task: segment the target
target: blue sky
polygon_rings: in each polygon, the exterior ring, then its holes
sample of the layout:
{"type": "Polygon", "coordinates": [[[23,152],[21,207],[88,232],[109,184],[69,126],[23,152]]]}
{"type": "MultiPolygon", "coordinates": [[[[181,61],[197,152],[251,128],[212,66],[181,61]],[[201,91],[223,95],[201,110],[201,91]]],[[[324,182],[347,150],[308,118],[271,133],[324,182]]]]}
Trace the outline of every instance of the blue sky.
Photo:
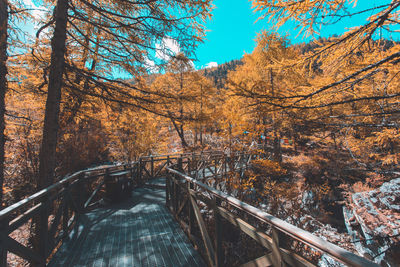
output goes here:
{"type": "MultiPolygon", "coordinates": [[[[206,27],[209,31],[206,36],[206,40],[198,48],[196,52],[198,61],[194,63],[198,69],[213,61],[219,64],[235,59],[239,59],[243,56],[244,52],[249,53],[254,49],[256,35],[263,30],[269,30],[271,25],[265,20],[256,21],[260,14],[254,13],[251,7],[251,2],[247,0],[214,0],[213,3],[216,7],[214,11],[212,20],[207,22],[206,27]]],[[[373,13],[367,13],[364,15],[345,19],[334,25],[324,27],[321,31],[322,36],[327,37],[336,34],[340,34],[350,27],[365,23],[365,19],[373,13]]],[[[297,32],[292,31],[293,25],[289,25],[280,29],[279,32],[282,36],[287,34],[292,43],[299,43],[308,41],[312,38],[303,39],[301,35],[296,38],[297,32]]],[[[360,10],[366,7],[371,7],[380,5],[388,1],[378,0],[359,0],[354,10],[360,10]]]]}
{"type": "MultiPolygon", "coordinates": [[[[270,30],[271,26],[266,19],[257,21],[260,14],[253,11],[251,7],[251,1],[247,0],[214,0],[215,9],[213,11],[213,18],[206,23],[207,34],[204,43],[200,44],[196,51],[198,61],[193,62],[197,69],[207,66],[211,61],[220,64],[227,62],[233,59],[240,59],[244,53],[251,53],[255,46],[255,37],[263,30],[270,30]]],[[[359,16],[346,18],[334,25],[326,26],[321,30],[321,35],[327,37],[336,34],[341,34],[351,27],[366,23],[366,18],[374,13],[372,11],[359,16]]],[[[292,43],[308,42],[313,38],[304,39],[302,35],[298,36],[294,29],[294,24],[287,25],[278,30],[279,34],[283,36],[287,35],[292,43]]],[[[390,0],[358,0],[357,5],[351,10],[354,11],[381,5],[390,2],[390,0]]],[[[40,6],[42,0],[23,0],[26,4],[40,6]]]]}
{"type": "Polygon", "coordinates": [[[257,32],[259,32],[263,29],[267,29],[265,22],[260,21],[256,23],[258,16],[252,12],[250,2],[246,0],[214,0],[213,3],[216,7],[213,11],[213,19],[207,23],[206,27],[209,31],[206,36],[206,40],[197,49],[196,54],[199,61],[195,63],[196,67],[204,66],[210,62],[216,62],[220,64],[233,59],[238,59],[242,57],[244,51],[247,52],[251,52],[254,47],[254,41],[257,32]]]}

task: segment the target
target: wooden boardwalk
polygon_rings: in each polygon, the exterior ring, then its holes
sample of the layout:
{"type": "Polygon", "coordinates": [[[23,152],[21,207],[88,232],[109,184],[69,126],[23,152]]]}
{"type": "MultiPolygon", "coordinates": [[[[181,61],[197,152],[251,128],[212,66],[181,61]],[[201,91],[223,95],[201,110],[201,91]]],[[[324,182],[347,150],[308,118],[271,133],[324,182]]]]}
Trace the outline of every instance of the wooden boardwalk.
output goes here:
{"type": "Polygon", "coordinates": [[[71,234],[69,240],[65,241],[50,262],[49,266],[153,266],[206,266],[202,258],[194,248],[171,214],[165,206],[165,189],[140,188],[133,191],[132,198],[122,203],[98,209],[82,215],[71,234]]]}
{"type": "Polygon", "coordinates": [[[219,152],[172,155],[144,156],[133,162],[122,165],[105,166],[79,171],[64,178],[52,185],[0,211],[0,266],[7,266],[9,252],[36,266],[67,266],[207,266],[225,266],[232,266],[232,262],[246,266],[315,266],[307,256],[292,250],[293,245],[309,246],[350,266],[365,267],[377,267],[377,264],[350,252],[309,233],[223,192],[226,180],[231,170],[242,178],[251,160],[259,158],[260,154],[238,153],[231,155],[219,152]],[[121,188],[130,182],[136,185],[152,181],[153,185],[134,190],[130,198],[122,203],[105,206],[91,210],[97,203],[98,195],[113,178],[121,188]],[[23,244],[10,234],[35,218],[40,218],[38,225],[39,233],[37,250],[23,244]],[[203,260],[192,245],[177,222],[189,224],[185,227],[192,241],[202,249],[203,260]],[[254,255],[254,246],[247,242],[243,242],[239,235],[246,235],[257,243],[261,250],[254,255]],[[235,241],[244,254],[240,256],[224,244],[235,241]],[[213,220],[205,220],[201,211],[206,205],[213,214],[213,220]],[[80,193],[84,187],[94,189],[87,195],[80,193]],[[163,172],[167,179],[160,178],[156,179],[163,172]],[[61,247],[57,248],[60,240],[64,240],[61,247]],[[231,227],[224,227],[230,222],[231,227]],[[238,255],[240,259],[232,259],[238,255]]]}

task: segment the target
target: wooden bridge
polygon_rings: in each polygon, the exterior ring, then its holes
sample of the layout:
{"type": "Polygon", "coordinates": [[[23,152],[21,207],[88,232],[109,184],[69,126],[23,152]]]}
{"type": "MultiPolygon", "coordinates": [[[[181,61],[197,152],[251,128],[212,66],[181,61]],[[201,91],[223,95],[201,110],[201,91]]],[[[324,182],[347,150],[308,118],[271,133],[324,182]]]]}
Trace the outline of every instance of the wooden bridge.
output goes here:
{"type": "Polygon", "coordinates": [[[186,154],[142,157],[136,162],[115,166],[106,166],[80,171],[29,197],[0,211],[0,266],[8,266],[7,255],[13,253],[35,266],[226,266],[316,266],[315,253],[325,254],[349,266],[374,266],[378,265],[311,234],[224,193],[228,175],[236,172],[240,178],[253,159],[262,156],[248,153],[226,154],[219,152],[206,152],[186,154]],[[35,249],[12,238],[10,234],[21,226],[35,222],[37,236],[35,249]],[[118,201],[110,203],[106,199],[118,201]]]}

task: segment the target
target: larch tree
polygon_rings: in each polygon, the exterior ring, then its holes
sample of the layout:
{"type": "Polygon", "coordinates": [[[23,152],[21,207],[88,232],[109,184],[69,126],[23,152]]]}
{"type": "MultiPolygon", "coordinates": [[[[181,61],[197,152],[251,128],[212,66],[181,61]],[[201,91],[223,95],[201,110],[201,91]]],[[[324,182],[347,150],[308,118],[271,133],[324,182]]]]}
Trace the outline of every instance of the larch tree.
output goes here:
{"type": "MultiPolygon", "coordinates": [[[[189,144],[185,136],[185,132],[192,123],[194,133],[196,130],[196,124],[206,121],[209,117],[211,103],[210,99],[214,93],[212,84],[203,76],[194,70],[192,61],[181,52],[171,58],[166,68],[167,72],[156,78],[151,87],[153,92],[163,92],[163,95],[154,96],[155,102],[159,103],[160,112],[167,115],[180,139],[182,148],[185,150],[189,148],[189,144]]],[[[193,137],[196,139],[196,132],[193,137]]]]}
{"type": "Polygon", "coordinates": [[[101,98],[106,101],[113,101],[118,103],[148,110],[148,93],[135,85],[119,80],[114,74],[120,72],[127,73],[134,77],[146,72],[150,65],[157,63],[157,53],[168,53],[162,43],[167,39],[175,40],[185,52],[190,53],[203,36],[204,30],[201,24],[209,16],[212,8],[210,0],[196,1],[137,1],[133,2],[119,1],[111,1],[57,0],[54,15],[46,25],[54,25],[53,35],[51,45],[52,51],[49,69],[47,86],[48,90],[42,146],[40,156],[40,163],[38,187],[42,188],[52,183],[56,164],[55,157],[59,124],[60,103],[63,88],[78,93],[101,98]],[[78,60],[73,56],[78,49],[85,51],[78,60]],[[93,65],[95,61],[96,69],[87,66],[93,65]]]}
{"type": "MultiPolygon", "coordinates": [[[[343,19],[361,16],[365,16],[365,23],[361,25],[355,25],[343,34],[332,38],[327,42],[318,44],[314,50],[304,56],[299,62],[312,70],[316,64],[327,74],[336,72],[355,63],[355,58],[359,55],[364,55],[378,40],[396,33],[396,28],[399,24],[400,0],[386,0],[377,5],[373,2],[363,3],[363,8],[354,9],[358,1],[350,0],[315,0],[311,1],[279,0],[253,0],[253,7],[262,14],[260,18],[268,18],[278,28],[290,22],[295,23],[295,28],[306,35],[319,35],[322,27],[331,24],[335,24],[343,19]]],[[[293,100],[291,104],[284,107],[288,108],[309,108],[308,100],[319,94],[326,93],[333,95],[337,92],[350,89],[352,84],[360,83],[375,74],[379,68],[386,68],[392,65],[397,65],[400,57],[400,52],[394,51],[389,54],[382,54],[366,65],[362,65],[343,76],[319,86],[311,86],[307,92],[298,93],[294,89],[292,94],[284,97],[293,100]]],[[[376,96],[375,100],[400,97],[398,93],[386,96],[376,96]]],[[[334,101],[326,101],[324,105],[333,105],[342,104],[334,101]]],[[[353,102],[365,100],[362,98],[354,98],[353,102]]],[[[282,97],[275,97],[281,100],[282,97]]]]}
{"type": "Polygon", "coordinates": [[[285,102],[279,99],[291,94],[290,88],[303,85],[307,82],[293,63],[298,57],[298,52],[292,47],[290,47],[286,39],[274,34],[263,32],[257,37],[257,46],[251,54],[246,54],[243,59],[244,64],[240,66],[233,72],[229,73],[228,85],[231,93],[247,100],[242,103],[246,103],[248,111],[254,114],[251,132],[256,132],[255,136],[267,136],[271,132],[273,136],[274,157],[276,161],[281,161],[280,142],[284,124],[287,123],[290,118],[287,113],[283,113],[277,109],[279,106],[284,105],[285,102]]]}
{"type": "Polygon", "coordinates": [[[20,3],[9,2],[8,0],[1,0],[0,3],[0,206],[1,206],[3,198],[4,171],[5,153],[5,145],[6,141],[5,130],[6,125],[5,118],[7,114],[6,109],[6,95],[8,88],[8,84],[7,75],[9,71],[8,68],[8,54],[10,47],[9,43],[13,43],[10,37],[10,31],[15,38],[15,32],[18,30],[12,22],[13,27],[10,26],[9,21],[15,22],[15,21],[23,19],[27,14],[20,7],[20,3]]]}
{"type": "Polygon", "coordinates": [[[7,40],[8,32],[8,0],[0,0],[0,206],[3,198],[4,169],[5,143],[5,113],[6,109],[5,104],[5,96],[7,89],[7,40]]]}
{"type": "MultiPolygon", "coordinates": [[[[261,18],[267,18],[278,28],[288,23],[295,23],[300,34],[318,36],[323,26],[336,24],[342,20],[355,18],[355,23],[364,19],[364,23],[349,26],[342,35],[319,39],[314,42],[313,48],[306,51],[299,59],[297,64],[308,69],[309,85],[301,88],[292,86],[291,94],[274,97],[280,109],[307,112],[311,115],[313,122],[323,131],[330,130],[334,140],[336,133],[342,137],[340,142],[357,164],[361,170],[388,173],[387,169],[397,170],[396,163],[400,159],[400,155],[395,138],[400,127],[398,103],[400,96],[398,81],[400,54],[398,45],[395,40],[398,33],[400,5],[399,0],[384,0],[379,2],[365,1],[359,7],[357,1],[341,0],[286,1],[282,0],[253,0],[253,8],[262,13],[261,18]]],[[[265,102],[274,102],[269,98],[265,98],[265,102]]]]}

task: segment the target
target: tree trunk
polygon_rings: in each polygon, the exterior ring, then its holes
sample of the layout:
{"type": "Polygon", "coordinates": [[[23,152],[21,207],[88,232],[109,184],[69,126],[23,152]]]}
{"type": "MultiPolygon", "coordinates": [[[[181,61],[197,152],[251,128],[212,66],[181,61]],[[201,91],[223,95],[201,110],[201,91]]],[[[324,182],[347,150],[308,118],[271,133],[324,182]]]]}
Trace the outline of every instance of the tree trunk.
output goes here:
{"type": "Polygon", "coordinates": [[[38,190],[48,186],[53,183],[54,172],[56,164],[56,151],[59,126],[59,120],[61,93],[63,75],[65,60],[64,58],[65,54],[66,36],[68,7],[68,0],[57,0],[56,12],[55,13],[55,30],[51,42],[52,51],[51,56],[51,61],[49,75],[48,93],[47,97],[41,149],[39,157],[40,162],[39,165],[38,190]]]}
{"type": "Polygon", "coordinates": [[[200,127],[200,138],[199,136],[200,140],[200,144],[202,148],[203,145],[203,128],[201,124],[200,127]]]}
{"type": "MultiPolygon", "coordinates": [[[[276,115],[274,110],[273,113],[273,128],[274,136],[273,149],[274,157],[273,155],[274,161],[281,162],[282,162],[281,148],[280,143],[280,135],[278,135],[278,132],[276,122],[276,115]]],[[[274,91],[273,71],[271,67],[270,70],[270,77],[271,89],[271,93],[273,97],[275,96],[274,91]]]]}
{"type": "Polygon", "coordinates": [[[188,146],[188,145],[185,139],[184,134],[183,125],[177,125],[176,121],[174,119],[170,118],[176,131],[177,132],[179,137],[181,141],[181,143],[183,150],[186,150],[188,146]]]}
{"type": "Polygon", "coordinates": [[[4,168],[5,154],[5,114],[6,109],[5,104],[5,97],[7,89],[7,77],[6,79],[7,71],[7,64],[6,66],[7,58],[7,41],[8,37],[7,33],[8,25],[8,4],[7,0],[0,0],[0,209],[3,202],[4,168]]]}
{"type": "MultiPolygon", "coordinates": [[[[53,183],[55,167],[56,167],[56,151],[59,126],[59,120],[61,93],[63,74],[64,71],[67,21],[68,9],[68,0],[57,0],[57,4],[55,8],[55,27],[54,34],[51,41],[51,45],[52,49],[49,76],[48,91],[46,103],[42,142],[39,157],[39,171],[37,183],[38,190],[45,188],[53,183]]],[[[35,250],[41,255],[43,262],[38,263],[37,266],[44,266],[48,255],[48,242],[47,238],[48,226],[49,207],[41,211],[39,215],[35,216],[33,220],[33,230],[35,234],[32,238],[32,242],[35,250]]],[[[41,201],[47,202],[46,198],[41,201]]]]}
{"type": "Polygon", "coordinates": [[[194,128],[194,145],[192,146],[196,147],[198,144],[198,128],[196,125],[194,128]]]}

